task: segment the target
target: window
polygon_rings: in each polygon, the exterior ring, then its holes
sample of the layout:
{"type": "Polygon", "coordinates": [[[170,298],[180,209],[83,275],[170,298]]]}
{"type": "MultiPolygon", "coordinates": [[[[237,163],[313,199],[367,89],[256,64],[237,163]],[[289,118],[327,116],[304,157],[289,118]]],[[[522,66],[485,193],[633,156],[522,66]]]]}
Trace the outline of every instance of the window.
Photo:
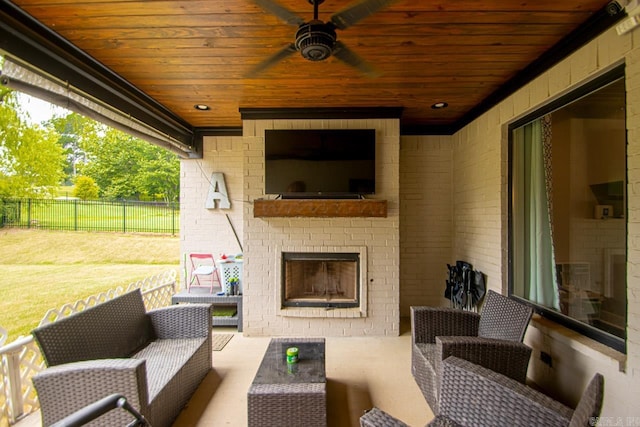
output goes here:
{"type": "Polygon", "coordinates": [[[509,129],[509,294],[533,305],[539,313],[620,351],[625,352],[627,315],[626,286],[626,132],[624,67],[621,66],[585,86],[511,125],[509,129]]]}

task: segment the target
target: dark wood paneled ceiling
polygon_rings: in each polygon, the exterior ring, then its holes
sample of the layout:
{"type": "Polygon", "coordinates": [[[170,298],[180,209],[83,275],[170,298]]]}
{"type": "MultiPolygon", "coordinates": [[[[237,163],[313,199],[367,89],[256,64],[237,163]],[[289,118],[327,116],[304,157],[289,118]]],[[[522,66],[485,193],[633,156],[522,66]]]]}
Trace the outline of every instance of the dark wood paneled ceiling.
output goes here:
{"type": "MultiPolygon", "coordinates": [[[[369,77],[333,57],[321,62],[306,61],[297,53],[254,77],[245,77],[255,66],[293,41],[296,29],[249,0],[187,0],[183,1],[87,0],[13,0],[16,5],[167,108],[193,127],[241,127],[240,108],[321,107],[403,107],[402,126],[433,126],[454,127],[495,97],[496,92],[542,55],[603,9],[608,0],[455,0],[451,1],[399,0],[345,30],[337,30],[338,39],[374,67],[380,76],[369,77]],[[448,109],[434,110],[430,106],[437,102],[448,102],[448,109]],[[212,110],[196,111],[194,104],[208,104],[212,110]]],[[[313,18],[313,6],[306,0],[278,0],[281,4],[307,21],[313,18]]],[[[327,22],[332,15],[353,3],[348,0],[326,0],[319,8],[319,19],[327,22]]]]}

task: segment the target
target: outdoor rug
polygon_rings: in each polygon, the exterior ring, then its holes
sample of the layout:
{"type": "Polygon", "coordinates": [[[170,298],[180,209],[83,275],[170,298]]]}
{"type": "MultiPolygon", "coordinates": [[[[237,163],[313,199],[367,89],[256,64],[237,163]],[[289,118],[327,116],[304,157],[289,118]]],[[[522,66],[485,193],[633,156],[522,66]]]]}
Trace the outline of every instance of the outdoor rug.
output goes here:
{"type": "Polygon", "coordinates": [[[212,335],[213,343],[213,351],[221,351],[231,339],[233,336],[233,334],[214,334],[212,335]]]}

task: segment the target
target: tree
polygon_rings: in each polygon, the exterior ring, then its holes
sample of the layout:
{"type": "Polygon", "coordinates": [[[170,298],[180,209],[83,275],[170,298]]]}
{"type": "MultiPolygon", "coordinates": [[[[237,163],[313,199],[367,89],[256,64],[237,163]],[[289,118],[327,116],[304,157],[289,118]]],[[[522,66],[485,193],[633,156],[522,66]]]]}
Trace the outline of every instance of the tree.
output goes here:
{"type": "Polygon", "coordinates": [[[95,181],[91,177],[85,176],[77,176],[75,180],[74,196],[79,198],[82,200],[93,200],[98,199],[99,195],[99,190],[98,186],[95,181]]]}
{"type": "Polygon", "coordinates": [[[95,133],[96,137],[83,139],[82,146],[88,157],[88,163],[79,167],[82,174],[93,178],[101,190],[101,197],[116,199],[138,199],[148,197],[153,199],[161,198],[167,201],[174,201],[178,199],[179,191],[179,161],[176,155],[171,153],[166,150],[134,137],[118,130],[101,125],[100,130],[95,133]]]}
{"type": "MultiPolygon", "coordinates": [[[[44,123],[44,128],[38,125],[30,126],[20,118],[26,114],[21,111],[15,95],[7,88],[0,92],[0,185],[0,197],[25,197],[40,196],[53,193],[53,186],[59,185],[64,177],[66,182],[72,182],[78,173],[93,179],[98,188],[99,196],[111,199],[143,199],[175,201],[179,198],[179,161],[177,156],[164,149],[75,113],[58,116],[44,123]]],[[[82,191],[83,197],[94,198],[88,185],[82,191]]]]}
{"type": "Polygon", "coordinates": [[[142,150],[144,160],[141,164],[140,170],[137,176],[137,184],[140,192],[150,196],[155,199],[161,199],[165,201],[177,201],[179,197],[180,175],[180,163],[176,155],[162,148],[146,143],[142,150]]]}
{"type": "Polygon", "coordinates": [[[63,178],[63,169],[64,155],[62,149],[57,143],[57,136],[54,132],[44,129],[37,125],[31,126],[21,119],[14,92],[9,89],[0,87],[0,197],[30,197],[52,195],[63,178]]]}
{"type": "Polygon", "coordinates": [[[58,143],[64,149],[66,156],[65,172],[66,176],[65,181],[69,183],[73,182],[77,174],[77,165],[82,164],[87,162],[87,156],[83,148],[83,140],[97,138],[97,133],[99,128],[98,123],[93,120],[79,114],[71,112],[63,116],[57,116],[48,121],[46,125],[54,128],[59,135],[58,143]]]}

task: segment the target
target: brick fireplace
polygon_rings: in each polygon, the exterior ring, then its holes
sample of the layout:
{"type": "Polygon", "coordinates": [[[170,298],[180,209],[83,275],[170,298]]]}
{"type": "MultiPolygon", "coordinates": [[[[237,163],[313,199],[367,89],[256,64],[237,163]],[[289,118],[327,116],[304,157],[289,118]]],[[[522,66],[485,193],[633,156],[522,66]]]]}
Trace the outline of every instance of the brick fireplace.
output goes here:
{"type": "Polygon", "coordinates": [[[399,335],[399,119],[328,120],[244,120],[243,130],[244,152],[244,210],[243,214],[244,270],[244,333],[248,336],[327,336],[399,335]],[[363,215],[354,217],[255,217],[252,203],[256,200],[273,200],[276,196],[264,194],[264,130],[269,129],[292,129],[296,128],[367,128],[376,130],[376,194],[369,199],[387,200],[387,213],[385,217],[363,215]],[[285,303],[286,295],[283,285],[283,274],[288,270],[282,254],[300,254],[312,254],[316,257],[331,259],[337,254],[352,254],[355,260],[357,280],[346,279],[350,273],[339,272],[341,261],[318,261],[302,272],[291,270],[292,274],[318,276],[317,280],[327,280],[325,273],[330,276],[327,287],[318,283],[306,288],[302,287],[302,292],[312,292],[314,286],[319,293],[312,304],[300,304],[307,298],[299,295],[290,303],[285,303]],[[335,274],[343,276],[344,281],[336,288],[335,274]],[[350,294],[342,288],[350,284],[350,294]]]}

